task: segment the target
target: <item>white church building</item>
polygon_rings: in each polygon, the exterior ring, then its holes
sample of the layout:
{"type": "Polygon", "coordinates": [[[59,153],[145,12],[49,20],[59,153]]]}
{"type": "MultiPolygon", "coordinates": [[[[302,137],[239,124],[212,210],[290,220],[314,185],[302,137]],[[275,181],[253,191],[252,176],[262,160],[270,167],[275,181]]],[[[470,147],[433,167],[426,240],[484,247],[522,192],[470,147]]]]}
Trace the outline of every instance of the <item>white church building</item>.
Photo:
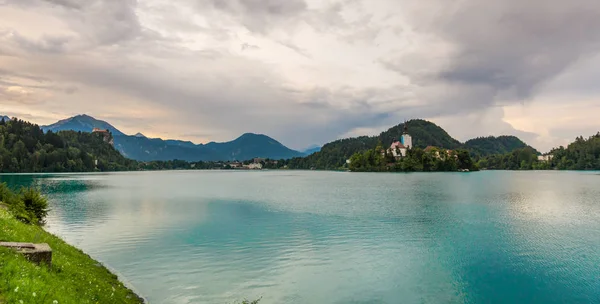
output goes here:
{"type": "Polygon", "coordinates": [[[388,152],[396,158],[405,157],[407,153],[407,150],[411,149],[413,147],[411,135],[408,132],[407,124],[405,121],[404,126],[404,128],[403,133],[400,139],[400,141],[395,141],[393,142],[388,150],[388,152]]]}

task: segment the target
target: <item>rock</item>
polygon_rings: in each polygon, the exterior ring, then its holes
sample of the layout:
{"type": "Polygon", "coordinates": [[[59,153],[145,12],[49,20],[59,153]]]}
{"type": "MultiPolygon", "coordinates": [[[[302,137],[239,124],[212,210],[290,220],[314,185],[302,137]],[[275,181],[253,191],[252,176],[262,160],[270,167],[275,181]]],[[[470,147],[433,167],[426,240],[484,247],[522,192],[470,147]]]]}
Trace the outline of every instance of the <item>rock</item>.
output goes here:
{"type": "Polygon", "coordinates": [[[15,250],[19,253],[23,254],[27,259],[39,265],[44,264],[51,268],[52,260],[52,251],[49,245],[45,243],[36,244],[30,243],[4,242],[0,242],[0,246],[10,248],[15,250]]]}

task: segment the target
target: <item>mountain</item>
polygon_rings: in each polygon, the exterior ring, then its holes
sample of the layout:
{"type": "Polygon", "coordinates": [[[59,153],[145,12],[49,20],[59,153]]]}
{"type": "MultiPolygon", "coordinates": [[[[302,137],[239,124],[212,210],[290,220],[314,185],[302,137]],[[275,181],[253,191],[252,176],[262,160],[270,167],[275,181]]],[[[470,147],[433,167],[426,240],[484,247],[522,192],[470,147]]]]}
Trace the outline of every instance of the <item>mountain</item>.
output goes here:
{"type": "Polygon", "coordinates": [[[517,137],[513,136],[501,136],[497,137],[491,136],[486,137],[480,137],[466,141],[464,146],[472,152],[473,154],[481,156],[486,156],[494,154],[502,154],[509,153],[518,149],[526,148],[530,148],[538,154],[540,153],[533,148],[529,146],[517,137]]]}
{"type": "Polygon", "coordinates": [[[50,130],[54,132],[69,130],[76,131],[87,132],[91,132],[95,128],[103,129],[107,129],[111,132],[113,136],[121,136],[126,135],[105,121],[99,120],[87,115],[78,115],[73,117],[61,120],[53,124],[40,127],[46,132],[50,130]]]}
{"type": "Polygon", "coordinates": [[[0,121],[4,120],[6,122],[10,121],[11,119],[10,117],[6,116],[5,116],[0,115],[0,121]]]}
{"type": "Polygon", "coordinates": [[[83,133],[72,131],[65,131],[58,133],[48,132],[44,133],[39,126],[22,120],[11,120],[0,125],[0,138],[11,139],[0,141],[0,171],[13,173],[22,172],[75,172],[131,170],[137,168],[136,162],[125,158],[109,143],[110,139],[103,134],[83,133]]]}
{"type": "MultiPolygon", "coordinates": [[[[408,131],[412,137],[414,147],[425,148],[428,146],[432,146],[450,149],[459,149],[462,145],[459,141],[453,138],[442,128],[431,122],[420,119],[414,119],[407,122],[408,131]]],[[[399,137],[403,134],[404,123],[402,123],[389,129],[386,131],[381,133],[378,138],[384,146],[387,146],[395,140],[399,140],[399,137]]]]}
{"type": "Polygon", "coordinates": [[[247,133],[232,141],[220,143],[212,142],[205,145],[201,144],[195,144],[189,141],[173,140],[165,140],[158,138],[148,138],[140,132],[132,136],[126,135],[107,122],[99,120],[87,115],[78,115],[41,128],[44,130],[56,132],[69,130],[73,131],[90,132],[95,128],[107,129],[112,133],[114,141],[114,147],[123,155],[128,158],[140,161],[167,160],[206,161],[246,160],[256,157],[276,159],[285,159],[304,155],[297,151],[289,149],[274,139],[264,135],[247,133]]]}
{"type": "Polygon", "coordinates": [[[276,159],[284,159],[302,156],[302,153],[289,149],[277,141],[265,135],[247,133],[232,141],[220,143],[212,142],[204,145],[200,144],[197,145],[188,141],[154,139],[132,136],[114,136],[115,147],[126,157],[140,161],[165,160],[209,161],[246,160],[258,157],[276,159]]]}
{"type": "Polygon", "coordinates": [[[177,159],[189,161],[212,160],[220,159],[219,155],[214,154],[202,148],[202,145],[197,146],[193,144],[189,146],[177,145],[178,141],[164,140],[157,138],[150,138],[122,135],[124,136],[114,136],[114,147],[126,157],[132,159],[140,161],[149,161],[160,160],[164,161],[177,159]]]}
{"type": "MultiPolygon", "coordinates": [[[[389,147],[392,142],[399,139],[403,132],[404,126],[403,122],[381,133],[377,136],[363,136],[337,140],[326,144],[322,147],[320,151],[302,158],[294,158],[289,161],[288,168],[305,169],[315,168],[318,169],[337,169],[343,167],[348,159],[356,153],[361,153],[374,148],[379,144],[385,147],[389,147]]],[[[511,152],[524,146],[529,147],[515,136],[503,136],[496,138],[491,138],[475,139],[468,141],[469,145],[461,143],[448,134],[444,129],[429,121],[417,119],[406,122],[409,133],[412,137],[414,147],[423,149],[430,146],[454,150],[459,149],[464,149],[471,150],[474,154],[489,153],[500,153],[511,152]]]]}
{"type": "Polygon", "coordinates": [[[321,146],[315,145],[313,145],[302,151],[302,153],[306,155],[310,155],[321,150],[321,146]]]}
{"type": "Polygon", "coordinates": [[[206,148],[219,155],[227,155],[229,160],[247,160],[256,157],[275,159],[285,159],[302,156],[303,154],[297,151],[288,148],[269,136],[251,133],[245,133],[233,141],[221,143],[212,142],[205,145],[206,148]]]}

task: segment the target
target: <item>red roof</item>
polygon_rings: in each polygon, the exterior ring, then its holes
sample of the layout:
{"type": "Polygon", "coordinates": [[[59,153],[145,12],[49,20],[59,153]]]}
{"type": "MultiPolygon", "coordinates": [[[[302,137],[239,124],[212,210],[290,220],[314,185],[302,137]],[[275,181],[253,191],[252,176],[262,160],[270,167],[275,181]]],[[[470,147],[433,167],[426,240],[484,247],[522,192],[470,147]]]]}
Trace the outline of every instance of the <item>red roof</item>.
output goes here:
{"type": "Polygon", "coordinates": [[[392,149],[399,148],[401,149],[406,147],[399,141],[395,141],[397,142],[393,142],[390,147],[392,149]]]}

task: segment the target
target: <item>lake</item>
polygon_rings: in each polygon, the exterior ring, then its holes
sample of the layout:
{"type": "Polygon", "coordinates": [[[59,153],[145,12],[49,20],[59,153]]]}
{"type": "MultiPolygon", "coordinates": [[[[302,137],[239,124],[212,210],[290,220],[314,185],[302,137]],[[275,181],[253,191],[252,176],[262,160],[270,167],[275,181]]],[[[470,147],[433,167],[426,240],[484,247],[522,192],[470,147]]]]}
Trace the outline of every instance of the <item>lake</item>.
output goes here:
{"type": "Polygon", "coordinates": [[[263,298],[260,303],[600,303],[600,172],[500,172],[395,174],[300,171],[170,171],[97,174],[1,175],[0,180],[11,185],[35,185],[49,196],[51,208],[46,228],[109,266],[152,303],[231,303],[237,300],[263,298]]]}

